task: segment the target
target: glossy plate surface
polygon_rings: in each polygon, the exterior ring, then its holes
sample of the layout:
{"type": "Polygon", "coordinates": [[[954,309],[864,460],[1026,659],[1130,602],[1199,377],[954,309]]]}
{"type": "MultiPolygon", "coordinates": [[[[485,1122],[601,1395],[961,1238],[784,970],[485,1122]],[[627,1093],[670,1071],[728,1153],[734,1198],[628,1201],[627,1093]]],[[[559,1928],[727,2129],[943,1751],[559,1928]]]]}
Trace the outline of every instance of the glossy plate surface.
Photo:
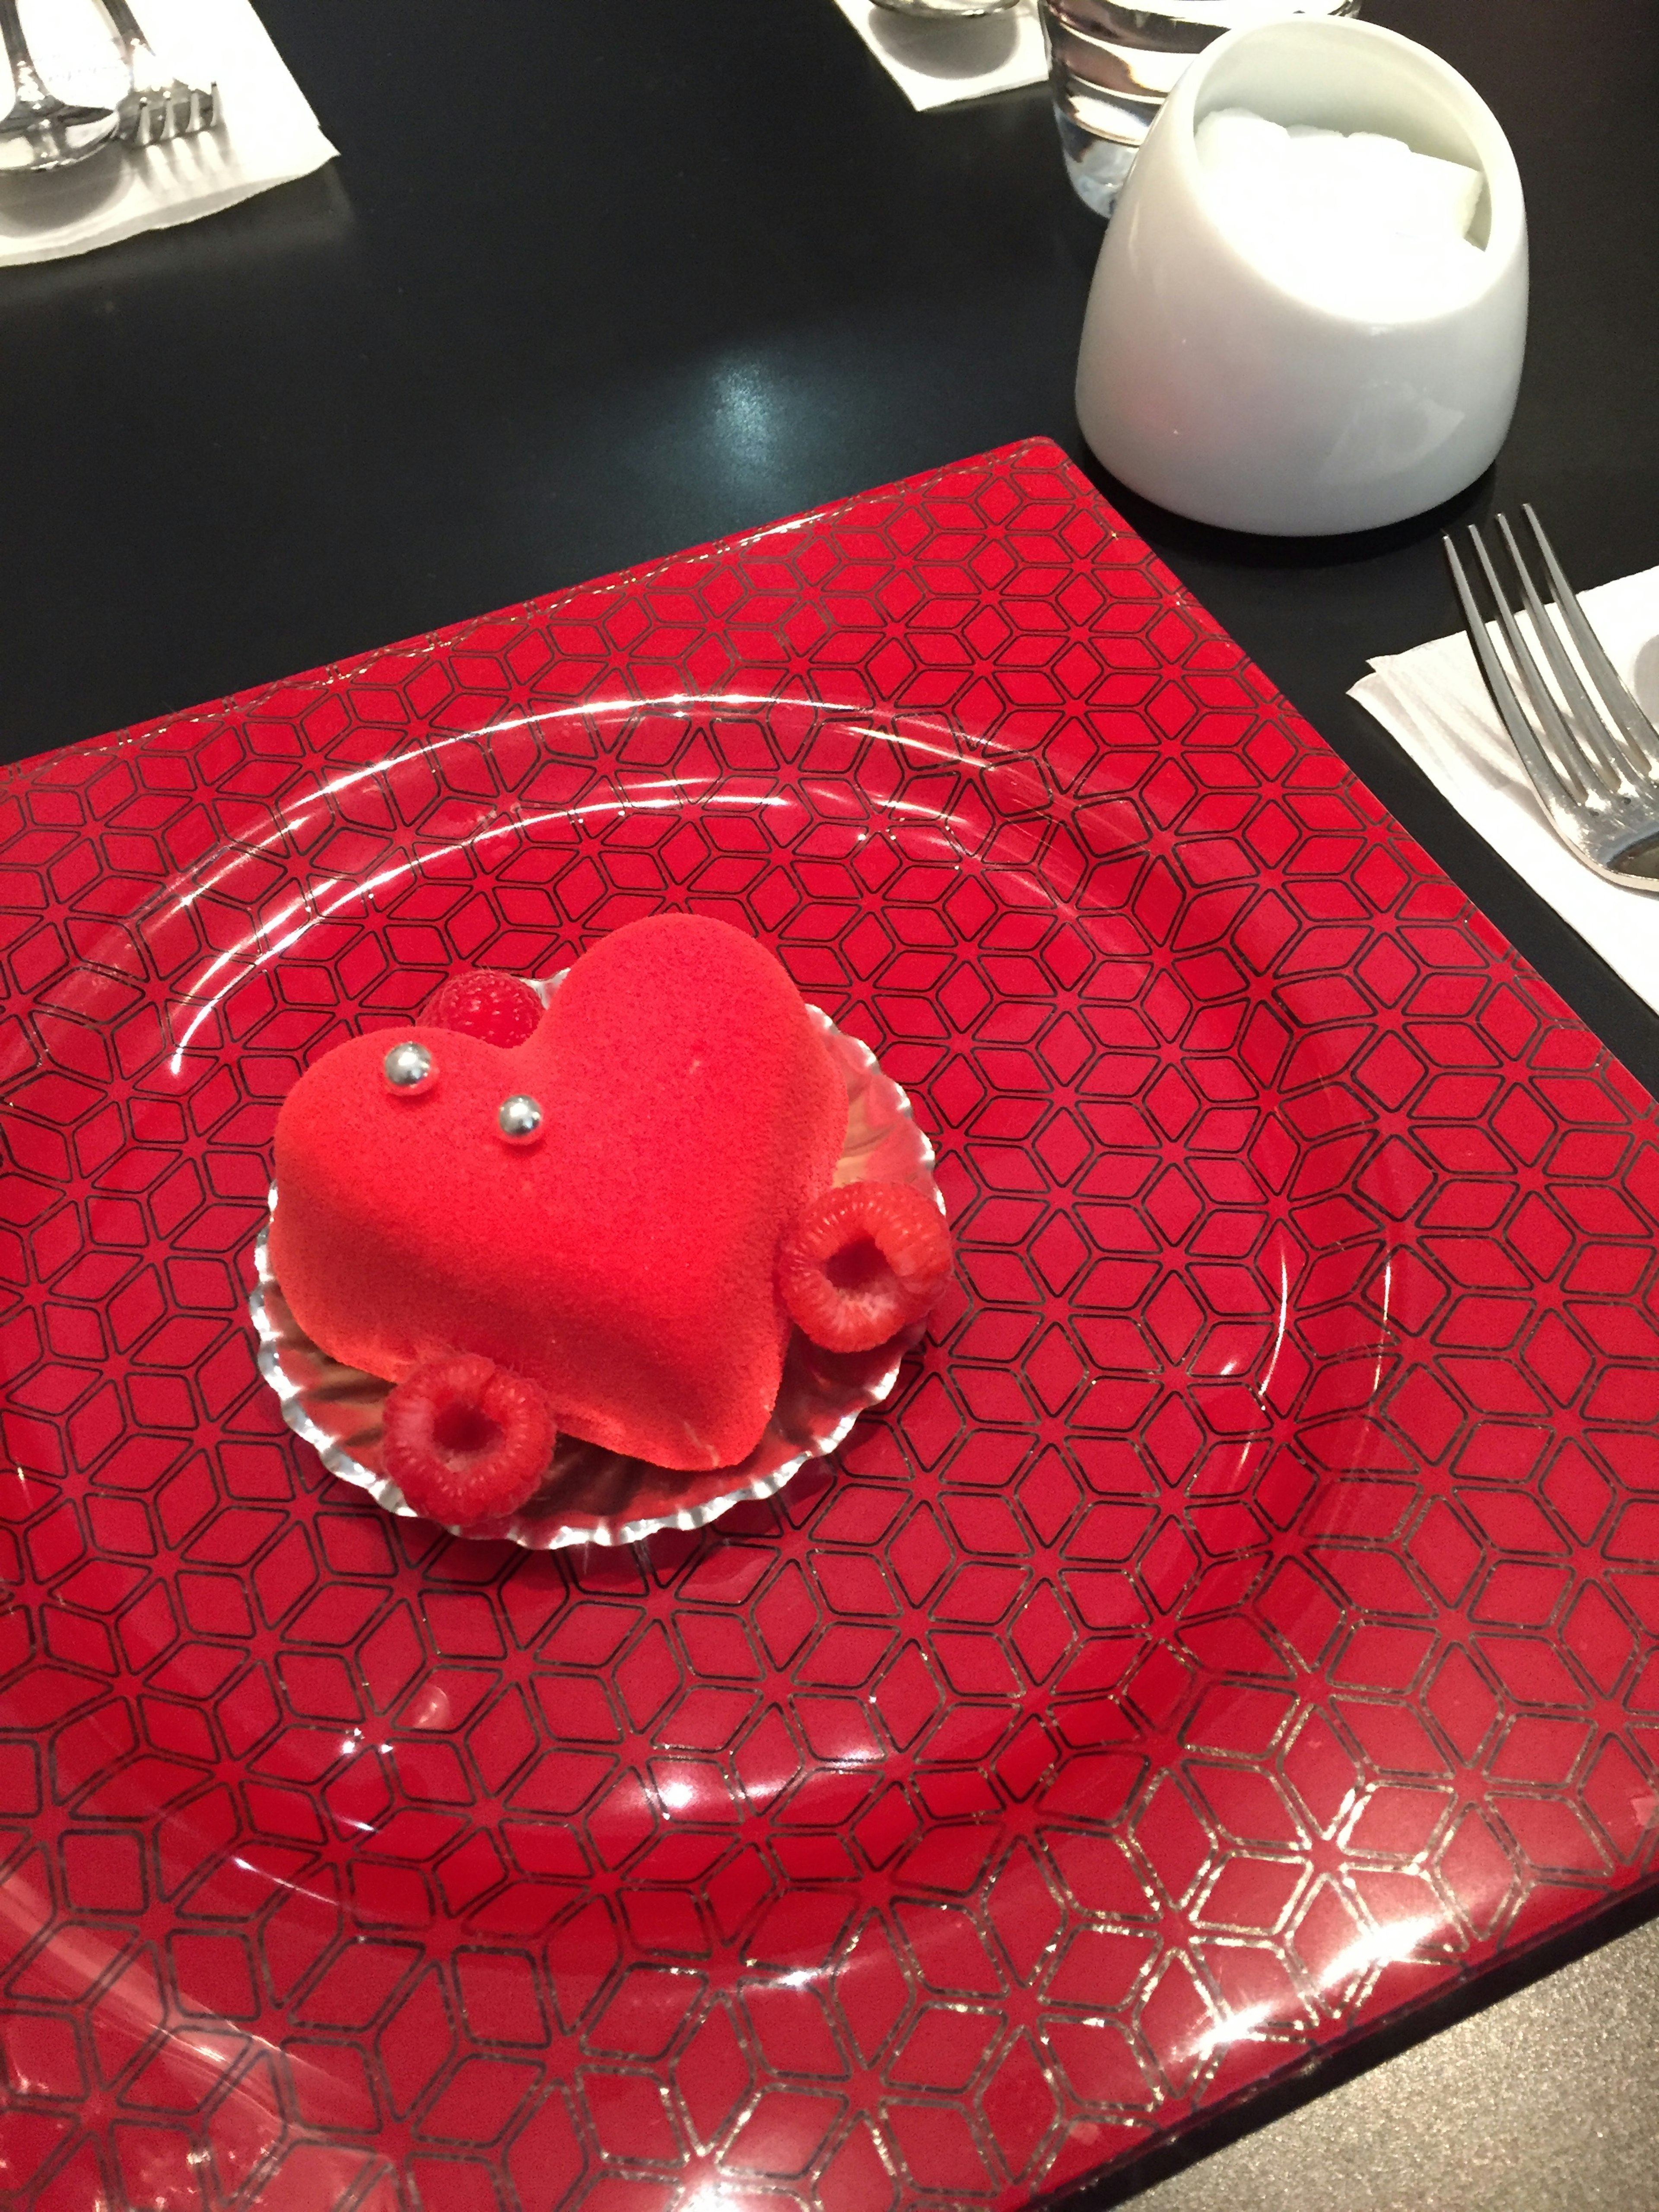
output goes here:
{"type": "Polygon", "coordinates": [[[5,1437],[9,1607],[0,1617],[0,2039],[14,2094],[0,2124],[7,2185],[35,2208],[488,2212],[832,2212],[1026,2203],[1273,2078],[1650,1878],[1659,1830],[1659,1393],[1653,1107],[1049,447],[1036,443],[15,772],[0,786],[5,1437]],[[887,1403],[778,1498],[631,1548],[541,1553],[449,1540],[342,1486],[283,1428],[243,1310],[276,1105],[302,1064],[352,1027],[401,1020],[457,963],[545,971],[623,920],[688,904],[746,922],[915,1100],[961,1244],[961,1285],[887,1403]]]}

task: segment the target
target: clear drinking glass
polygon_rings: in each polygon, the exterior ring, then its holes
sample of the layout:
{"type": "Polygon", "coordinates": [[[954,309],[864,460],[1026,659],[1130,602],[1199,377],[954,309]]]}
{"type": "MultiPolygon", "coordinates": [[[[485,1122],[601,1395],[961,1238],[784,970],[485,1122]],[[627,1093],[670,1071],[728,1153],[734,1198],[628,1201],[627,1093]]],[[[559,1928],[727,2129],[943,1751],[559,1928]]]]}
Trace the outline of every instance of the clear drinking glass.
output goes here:
{"type": "Polygon", "coordinates": [[[1057,125],[1068,174],[1078,194],[1095,212],[1109,217],[1142,141],[1169,92],[1195,55],[1226,31],[1283,17],[1356,15],[1361,0],[1158,0],[1154,6],[1132,6],[1124,0],[1037,0],[1048,46],[1057,125]]]}

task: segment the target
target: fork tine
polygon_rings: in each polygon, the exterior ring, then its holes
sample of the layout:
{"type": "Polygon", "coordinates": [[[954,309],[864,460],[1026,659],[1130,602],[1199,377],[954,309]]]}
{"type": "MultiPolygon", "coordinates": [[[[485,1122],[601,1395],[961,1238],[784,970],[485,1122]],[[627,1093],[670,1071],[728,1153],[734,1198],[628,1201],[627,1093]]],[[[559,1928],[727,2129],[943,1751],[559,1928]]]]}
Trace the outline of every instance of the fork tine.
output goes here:
{"type": "MultiPolygon", "coordinates": [[[[1450,536],[1443,534],[1443,547],[1462,611],[1467,630],[1489,694],[1516,750],[1552,818],[1579,804],[1579,793],[1566,787],[1553,762],[1543,750],[1495,650],[1450,536]]],[[[1472,529],[1471,535],[1479,549],[1480,540],[1472,529]]]]}
{"type": "Polygon", "coordinates": [[[1612,796],[1617,782],[1610,786],[1562,714],[1529,649],[1498,581],[1494,568],[1479,532],[1472,526],[1468,534],[1495,606],[1499,623],[1522,686],[1550,750],[1571,784],[1579,787],[1581,796],[1605,800],[1612,796]]]}
{"type": "Polygon", "coordinates": [[[1559,635],[1534,586],[1506,516],[1500,513],[1495,519],[1518,580],[1536,642],[1541,647],[1565,703],[1567,723],[1598,763],[1604,777],[1614,787],[1630,784],[1632,774],[1646,775],[1646,763],[1629,761],[1613,743],[1605,720],[1583,688],[1559,635]]]}
{"type": "Polygon", "coordinates": [[[1618,676],[1559,566],[1548,539],[1530,503],[1523,503],[1522,510],[1538,546],[1561,617],[1589,674],[1614,722],[1650,770],[1659,769],[1659,733],[1618,676]]]}

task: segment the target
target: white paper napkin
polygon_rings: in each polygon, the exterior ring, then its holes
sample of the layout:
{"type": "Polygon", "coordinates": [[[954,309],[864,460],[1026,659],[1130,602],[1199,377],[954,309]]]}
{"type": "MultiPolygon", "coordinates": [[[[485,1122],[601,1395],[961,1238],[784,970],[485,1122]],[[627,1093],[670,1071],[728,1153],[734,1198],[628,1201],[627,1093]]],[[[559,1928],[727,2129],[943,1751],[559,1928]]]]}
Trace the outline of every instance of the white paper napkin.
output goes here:
{"type": "Polygon", "coordinates": [[[1018,7],[1004,14],[949,21],[906,16],[875,4],[873,0],[836,0],[838,6],[917,111],[929,110],[1045,81],[1048,76],[1047,55],[1035,0],[1019,0],[1018,7]]]}
{"type": "MultiPolygon", "coordinates": [[[[137,10],[161,63],[186,82],[219,84],[221,119],[216,130],[143,149],[109,149],[66,170],[0,180],[0,267],[81,253],[149,229],[189,222],[315,170],[336,154],[247,0],[137,0],[137,10]]],[[[23,12],[31,49],[49,88],[64,96],[113,106],[127,88],[125,72],[93,0],[39,0],[23,12]]]]}
{"type": "MultiPolygon", "coordinates": [[[[1486,692],[1469,642],[1462,634],[1431,641],[1404,654],[1377,659],[1352,693],[1385,727],[1451,803],[1510,865],[1551,904],[1633,989],[1659,1012],[1659,896],[1607,883],[1576,860],[1553,833],[1486,692]]],[[[1649,714],[1659,720],[1659,568],[1583,592],[1581,601],[1615,667],[1649,714]]]]}

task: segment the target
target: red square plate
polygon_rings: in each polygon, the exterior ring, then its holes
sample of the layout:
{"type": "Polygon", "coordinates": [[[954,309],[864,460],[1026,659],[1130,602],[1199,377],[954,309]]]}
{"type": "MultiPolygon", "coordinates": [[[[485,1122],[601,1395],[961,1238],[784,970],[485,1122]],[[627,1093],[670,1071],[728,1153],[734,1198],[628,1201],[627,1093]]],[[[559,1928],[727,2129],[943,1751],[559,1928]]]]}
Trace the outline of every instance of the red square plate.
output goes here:
{"type": "Polygon", "coordinates": [[[1034,442],[216,707],[27,764],[0,781],[4,1424],[8,1608],[0,1618],[3,2183],[34,2210],[834,2212],[1024,2203],[1348,2041],[1652,1876],[1659,1733],[1654,1108],[1049,445],[1034,442]],[[283,1431],[243,1311],[276,1105],[305,1060],[355,1028],[398,1020],[456,963],[546,973],[602,930],[663,906],[695,906],[752,926],[836,1021],[872,1044],[933,1133],[962,1246],[961,1290],[890,1405],[775,1501],[633,1550],[534,1555],[392,1521],[334,1480],[283,1431]]]}

